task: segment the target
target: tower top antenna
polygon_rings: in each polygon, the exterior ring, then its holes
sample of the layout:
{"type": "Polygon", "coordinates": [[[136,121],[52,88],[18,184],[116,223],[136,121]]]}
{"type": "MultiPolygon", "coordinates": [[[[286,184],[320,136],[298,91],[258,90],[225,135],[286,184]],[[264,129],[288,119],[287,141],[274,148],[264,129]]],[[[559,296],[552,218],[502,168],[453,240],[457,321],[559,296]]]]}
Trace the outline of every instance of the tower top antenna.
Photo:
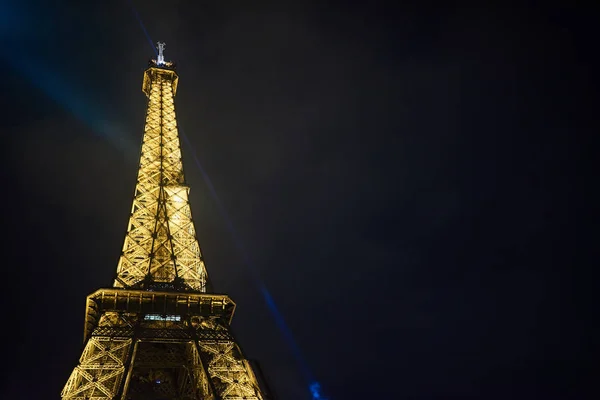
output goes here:
{"type": "Polygon", "coordinates": [[[165,43],[163,42],[157,42],[158,51],[158,55],[157,64],[160,65],[165,64],[164,56],[163,52],[165,47],[165,43]]]}

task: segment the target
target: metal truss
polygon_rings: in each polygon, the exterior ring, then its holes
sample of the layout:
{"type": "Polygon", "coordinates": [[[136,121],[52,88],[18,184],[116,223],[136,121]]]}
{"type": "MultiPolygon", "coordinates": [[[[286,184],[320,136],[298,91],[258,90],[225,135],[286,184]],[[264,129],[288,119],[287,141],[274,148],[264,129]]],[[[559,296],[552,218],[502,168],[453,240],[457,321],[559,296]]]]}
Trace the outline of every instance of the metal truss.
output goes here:
{"type": "MultiPolygon", "coordinates": [[[[210,339],[205,336],[198,343],[200,352],[206,366],[216,392],[218,393],[220,399],[237,400],[247,399],[250,400],[262,400],[263,398],[256,378],[248,362],[243,356],[241,351],[237,344],[233,341],[230,334],[227,335],[232,339],[226,340],[220,340],[210,339]]],[[[208,325],[208,330],[219,331],[218,327],[208,325]]],[[[227,331],[227,327],[219,328],[227,331]]]]}
{"type": "Polygon", "coordinates": [[[176,288],[185,288],[202,292],[206,291],[206,271],[197,239],[188,200],[189,188],[185,183],[175,112],[174,99],[178,78],[174,70],[165,67],[161,68],[151,67],[145,73],[143,89],[149,99],[137,183],[130,218],[121,256],[117,268],[117,277],[114,283],[115,287],[133,288],[146,287],[152,282],[177,284],[176,288]]]}
{"type": "Polygon", "coordinates": [[[110,399],[133,400],[166,399],[265,400],[252,369],[232,335],[227,319],[218,313],[211,315],[187,315],[178,320],[163,319],[159,320],[143,318],[143,314],[105,309],[87,341],[78,366],[73,371],[62,392],[62,400],[101,400],[110,399]]]}
{"type": "MultiPolygon", "coordinates": [[[[62,400],[89,400],[114,399],[118,393],[132,345],[132,335],[124,335],[120,337],[98,336],[92,337],[87,341],[78,365],[73,371],[62,392],[62,400]]],[[[101,316],[98,328],[118,328],[131,327],[133,320],[114,312],[109,312],[101,316]]]]}
{"type": "MultiPolygon", "coordinates": [[[[189,189],[185,183],[173,100],[179,80],[172,63],[154,59],[144,75],[143,90],[149,100],[138,177],[131,214],[113,288],[100,289],[87,296],[83,354],[62,391],[62,400],[162,400],[167,399],[190,400],[267,400],[266,393],[232,335],[230,325],[236,304],[225,294],[206,293],[207,274],[196,237],[188,199],[189,189]]],[[[159,44],[161,58],[165,44],[159,44]]]]}

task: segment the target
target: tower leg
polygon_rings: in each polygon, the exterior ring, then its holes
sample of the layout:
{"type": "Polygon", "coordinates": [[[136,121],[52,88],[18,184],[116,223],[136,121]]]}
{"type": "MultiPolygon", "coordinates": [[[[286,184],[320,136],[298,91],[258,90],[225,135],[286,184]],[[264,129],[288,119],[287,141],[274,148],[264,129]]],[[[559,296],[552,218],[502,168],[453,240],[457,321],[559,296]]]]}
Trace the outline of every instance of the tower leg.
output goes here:
{"type": "Polygon", "coordinates": [[[228,325],[220,318],[203,318],[199,324],[195,324],[197,329],[198,347],[203,364],[207,367],[209,376],[219,399],[225,400],[230,399],[262,400],[263,398],[256,378],[249,363],[244,357],[241,350],[233,338],[228,325]]]}
{"type": "Polygon", "coordinates": [[[115,339],[108,337],[91,337],[86,343],[78,366],[74,369],[61,394],[63,400],[89,400],[114,399],[119,389],[125,370],[125,363],[131,350],[132,338],[115,339]]]}

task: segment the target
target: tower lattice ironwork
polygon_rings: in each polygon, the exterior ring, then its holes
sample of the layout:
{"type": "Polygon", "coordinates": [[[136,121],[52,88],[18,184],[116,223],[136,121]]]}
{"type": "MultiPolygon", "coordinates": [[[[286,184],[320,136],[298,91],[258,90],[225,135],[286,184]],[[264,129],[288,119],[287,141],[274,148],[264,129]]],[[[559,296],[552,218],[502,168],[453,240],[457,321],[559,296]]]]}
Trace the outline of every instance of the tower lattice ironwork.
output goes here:
{"type": "Polygon", "coordinates": [[[178,81],[175,64],[164,61],[164,44],[160,42],[158,60],[151,60],[144,74],[142,89],[148,98],[148,103],[138,176],[131,213],[113,287],[98,290],[87,297],[83,352],[62,392],[62,400],[77,400],[118,399],[122,400],[195,399],[226,400],[265,400],[270,397],[259,383],[250,362],[245,357],[229,329],[236,304],[226,295],[207,292],[207,274],[194,228],[188,199],[189,189],[185,182],[174,105],[178,81]]]}

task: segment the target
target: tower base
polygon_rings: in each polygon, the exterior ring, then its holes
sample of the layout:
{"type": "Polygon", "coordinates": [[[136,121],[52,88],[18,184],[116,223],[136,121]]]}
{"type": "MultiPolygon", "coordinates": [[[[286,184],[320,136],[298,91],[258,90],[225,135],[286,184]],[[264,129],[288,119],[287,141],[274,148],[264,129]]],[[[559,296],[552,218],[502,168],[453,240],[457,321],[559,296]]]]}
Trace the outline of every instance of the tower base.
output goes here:
{"type": "Polygon", "coordinates": [[[62,392],[62,399],[79,400],[119,399],[124,400],[200,399],[263,400],[264,396],[251,366],[243,355],[232,334],[229,326],[236,304],[226,295],[199,293],[159,292],[111,288],[98,290],[87,297],[87,302],[84,337],[85,345],[79,364],[73,371],[62,392]]]}

